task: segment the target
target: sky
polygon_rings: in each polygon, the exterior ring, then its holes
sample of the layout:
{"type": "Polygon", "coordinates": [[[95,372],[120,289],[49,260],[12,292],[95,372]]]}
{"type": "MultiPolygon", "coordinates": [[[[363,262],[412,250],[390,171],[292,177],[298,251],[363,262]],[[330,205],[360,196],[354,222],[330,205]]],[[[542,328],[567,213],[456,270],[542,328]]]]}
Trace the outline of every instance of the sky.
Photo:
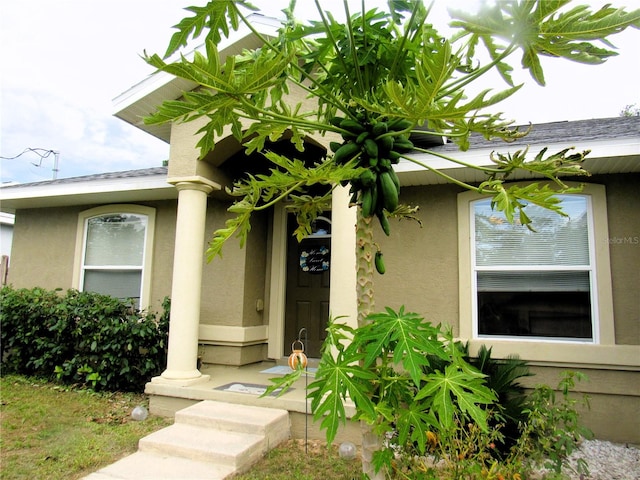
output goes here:
{"type": "MultiPolygon", "coordinates": [[[[160,166],[169,156],[169,145],[114,117],[111,100],[154,72],[140,57],[144,51],[163,54],[173,31],[171,27],[186,15],[183,8],[190,5],[204,5],[204,0],[16,0],[0,2],[0,158],[0,182],[30,182],[160,166]]],[[[528,82],[515,96],[499,106],[504,116],[521,124],[594,118],[615,117],[628,104],[640,105],[640,89],[637,85],[640,77],[640,30],[628,30],[611,38],[620,55],[599,66],[586,66],[559,60],[544,61],[547,87],[538,87],[523,73],[515,73],[514,80],[528,82]]],[[[436,0],[435,25],[444,31],[448,17],[444,13],[447,6],[471,6],[479,0],[436,0]]],[[[288,3],[283,0],[252,0],[266,15],[276,15],[288,3]]],[[[313,10],[312,0],[298,0],[297,16],[302,17],[306,8],[313,10]]],[[[637,0],[610,0],[615,6],[638,7],[637,0]]],[[[608,2],[591,0],[591,4],[598,7],[608,2]]],[[[367,5],[380,2],[367,0],[367,5]]]]}

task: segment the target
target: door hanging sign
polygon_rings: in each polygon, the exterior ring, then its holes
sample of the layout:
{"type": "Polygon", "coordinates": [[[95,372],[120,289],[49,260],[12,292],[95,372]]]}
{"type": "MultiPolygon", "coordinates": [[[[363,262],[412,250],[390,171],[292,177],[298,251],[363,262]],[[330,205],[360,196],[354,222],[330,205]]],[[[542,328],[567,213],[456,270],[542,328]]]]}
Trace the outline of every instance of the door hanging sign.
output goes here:
{"type": "Polygon", "coordinates": [[[300,258],[300,267],[304,272],[315,273],[321,273],[329,269],[329,258],[330,260],[329,249],[325,246],[320,246],[318,247],[309,247],[301,251],[300,258]]]}

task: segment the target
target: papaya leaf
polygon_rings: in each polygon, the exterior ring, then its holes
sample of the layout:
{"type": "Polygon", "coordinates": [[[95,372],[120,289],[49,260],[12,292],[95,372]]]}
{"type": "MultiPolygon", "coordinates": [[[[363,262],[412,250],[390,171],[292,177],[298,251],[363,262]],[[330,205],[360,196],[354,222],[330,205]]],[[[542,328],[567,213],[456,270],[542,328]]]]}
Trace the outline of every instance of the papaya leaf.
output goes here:
{"type": "Polygon", "coordinates": [[[430,354],[445,358],[440,342],[437,336],[439,330],[428,323],[418,314],[405,312],[403,307],[397,312],[387,306],[385,312],[372,314],[367,317],[367,324],[358,330],[354,339],[354,348],[361,348],[365,355],[364,362],[365,367],[371,366],[381,357],[393,352],[393,361],[397,364],[401,364],[409,373],[415,384],[420,384],[423,368],[430,364],[426,355],[430,354]]]}
{"type": "Polygon", "coordinates": [[[425,411],[424,405],[419,402],[412,402],[408,407],[400,410],[396,420],[396,426],[398,433],[398,444],[405,445],[408,440],[417,444],[421,455],[426,452],[427,432],[431,431],[438,428],[438,420],[432,413],[425,411]]]}
{"type": "Polygon", "coordinates": [[[194,14],[193,16],[183,18],[178,24],[173,27],[179,31],[174,32],[163,58],[168,58],[180,48],[186,46],[190,39],[194,39],[199,37],[206,28],[208,37],[216,43],[219,43],[223,35],[228,38],[230,32],[229,25],[236,31],[240,25],[237,7],[241,6],[250,10],[258,10],[252,4],[245,0],[222,1],[218,0],[212,0],[207,3],[205,7],[191,6],[184,9],[194,14]]]}
{"type": "Polygon", "coordinates": [[[288,391],[293,385],[297,381],[306,373],[300,362],[299,362],[297,368],[283,376],[269,379],[271,383],[260,397],[270,396],[274,394],[279,397],[288,391]]]}
{"type": "Polygon", "coordinates": [[[339,425],[346,423],[346,417],[345,403],[349,397],[355,404],[357,409],[372,418],[375,416],[375,407],[370,397],[371,389],[371,383],[376,377],[373,373],[359,366],[357,356],[345,355],[345,351],[338,351],[335,360],[330,353],[323,354],[316,373],[315,381],[308,385],[309,391],[308,397],[312,399],[311,406],[316,421],[321,421],[320,427],[326,430],[327,443],[331,443],[335,438],[339,425]]]}
{"type": "Polygon", "coordinates": [[[430,397],[433,401],[431,409],[443,426],[448,429],[454,427],[454,415],[458,407],[463,412],[469,415],[484,431],[488,431],[487,412],[479,405],[490,405],[497,400],[495,394],[484,385],[483,374],[479,373],[473,373],[454,364],[450,364],[445,367],[444,372],[437,371],[424,377],[425,385],[416,395],[415,399],[418,400],[430,397]]]}

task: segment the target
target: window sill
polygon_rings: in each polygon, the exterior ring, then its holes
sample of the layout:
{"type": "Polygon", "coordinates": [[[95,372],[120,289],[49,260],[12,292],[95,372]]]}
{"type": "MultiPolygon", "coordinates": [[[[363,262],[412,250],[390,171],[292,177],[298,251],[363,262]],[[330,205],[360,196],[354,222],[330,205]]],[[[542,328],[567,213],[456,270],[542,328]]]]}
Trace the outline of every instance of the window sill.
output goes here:
{"type": "Polygon", "coordinates": [[[492,357],[497,358],[505,358],[510,355],[517,355],[531,364],[551,366],[568,366],[576,368],[608,369],[640,371],[640,345],[600,345],[589,343],[576,342],[504,340],[485,338],[468,340],[470,354],[474,356],[482,345],[492,348],[492,357]]]}

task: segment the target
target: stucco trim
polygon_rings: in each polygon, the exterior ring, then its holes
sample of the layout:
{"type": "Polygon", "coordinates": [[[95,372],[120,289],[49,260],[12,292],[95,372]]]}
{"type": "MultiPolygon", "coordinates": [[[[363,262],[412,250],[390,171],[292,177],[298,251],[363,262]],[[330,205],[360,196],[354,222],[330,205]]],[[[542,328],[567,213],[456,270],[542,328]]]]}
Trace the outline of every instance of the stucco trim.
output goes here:
{"type": "Polygon", "coordinates": [[[520,358],[534,364],[551,366],[556,365],[567,367],[625,370],[640,371],[640,346],[634,345],[609,345],[575,344],[553,341],[544,341],[500,340],[483,338],[469,340],[469,350],[472,355],[477,353],[481,345],[492,348],[492,356],[499,358],[505,358],[516,351],[520,358]]]}
{"type": "Polygon", "coordinates": [[[230,346],[247,346],[267,342],[269,330],[267,325],[243,327],[235,326],[211,325],[199,324],[199,342],[201,343],[230,346]]]}

